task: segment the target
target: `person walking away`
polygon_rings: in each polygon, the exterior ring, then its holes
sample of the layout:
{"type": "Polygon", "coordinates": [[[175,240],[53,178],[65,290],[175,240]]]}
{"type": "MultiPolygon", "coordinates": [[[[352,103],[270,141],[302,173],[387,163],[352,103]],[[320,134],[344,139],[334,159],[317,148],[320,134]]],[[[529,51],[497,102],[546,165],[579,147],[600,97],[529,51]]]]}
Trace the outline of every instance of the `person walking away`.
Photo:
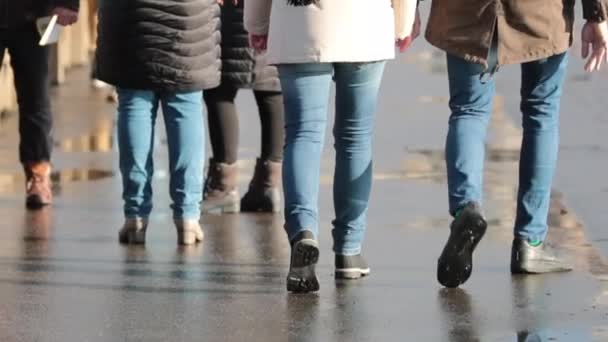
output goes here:
{"type": "Polygon", "coordinates": [[[52,125],[52,117],[49,92],[49,46],[39,46],[40,34],[37,30],[36,22],[38,18],[57,14],[57,24],[65,26],[74,24],[78,20],[79,0],[0,0],[0,66],[6,50],[10,54],[19,111],[19,132],[20,136],[19,155],[26,178],[26,206],[32,210],[51,204],[53,200],[51,184],[52,125]]]}
{"type": "Polygon", "coordinates": [[[179,244],[192,244],[202,240],[203,232],[199,224],[204,152],[204,125],[202,114],[202,89],[217,87],[220,81],[220,59],[219,7],[215,0],[166,0],[161,2],[153,0],[104,0],[99,5],[99,26],[97,50],[97,78],[116,86],[118,94],[118,131],[119,161],[122,178],[125,222],[119,233],[119,242],[124,243],[144,243],[152,206],[153,147],[156,114],[160,105],[162,109],[168,143],[171,206],[179,244]]]}
{"type": "Polygon", "coordinates": [[[227,213],[242,211],[247,212],[277,212],[281,210],[281,195],[280,191],[282,154],[284,136],[283,101],[276,67],[267,65],[265,55],[257,52],[249,46],[247,33],[243,25],[243,0],[228,0],[221,2],[222,42],[222,79],[219,87],[205,91],[204,98],[208,113],[208,123],[210,139],[213,155],[209,161],[207,177],[205,183],[203,207],[205,212],[218,210],[227,213]],[[239,140],[239,121],[235,103],[238,90],[243,88],[252,88],[257,105],[261,129],[261,149],[247,193],[241,199],[238,192],[238,174],[237,159],[239,140]]]}
{"type": "Polygon", "coordinates": [[[394,58],[395,38],[394,12],[390,1],[364,0],[248,0],[245,4],[245,24],[253,46],[261,50],[268,48],[268,62],[278,66],[284,99],[286,136],[284,152],[283,173],[285,227],[291,247],[290,269],[287,278],[287,290],[293,292],[311,292],[320,289],[314,268],[319,256],[318,242],[319,220],[318,205],[321,153],[325,136],[330,88],[333,80],[336,87],[336,113],[333,131],[336,154],[333,187],[335,215],[332,232],[335,257],[335,277],[346,279],[355,279],[368,275],[370,269],[361,254],[366,225],[366,216],[372,181],[372,137],[377,98],[386,60],[394,58]]]}
{"type": "MultiPolygon", "coordinates": [[[[568,60],[567,51],[573,40],[574,1],[551,0],[545,1],[494,1],[491,6],[486,3],[457,0],[433,0],[426,35],[430,43],[446,52],[449,84],[451,113],[446,141],[446,159],[450,213],[453,217],[448,238],[437,264],[437,279],[444,287],[456,287],[467,281],[472,271],[472,253],[486,232],[487,222],[482,211],[483,178],[486,134],[495,92],[495,81],[492,76],[502,65],[521,64],[521,103],[523,134],[520,158],[518,195],[510,266],[512,273],[540,273],[569,271],[572,267],[545,243],[549,225],[547,221],[552,183],[558,154],[560,97],[568,60]]],[[[599,0],[582,0],[584,16],[587,21],[586,27],[600,33],[600,27],[605,26],[606,6],[599,0]]],[[[605,45],[593,53],[605,53],[605,45]]]]}

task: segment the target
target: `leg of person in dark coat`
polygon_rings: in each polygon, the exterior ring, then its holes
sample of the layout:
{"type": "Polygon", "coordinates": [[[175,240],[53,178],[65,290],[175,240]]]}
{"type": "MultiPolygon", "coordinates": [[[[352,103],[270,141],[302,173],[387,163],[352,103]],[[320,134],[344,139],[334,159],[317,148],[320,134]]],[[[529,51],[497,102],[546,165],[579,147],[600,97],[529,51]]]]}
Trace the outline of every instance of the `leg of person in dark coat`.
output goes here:
{"type": "Polygon", "coordinates": [[[283,98],[281,92],[267,91],[254,91],[254,95],[257,103],[261,126],[261,152],[256,164],[254,174],[247,192],[243,197],[241,201],[241,210],[248,212],[280,212],[282,204],[280,187],[282,174],[281,174],[284,137],[284,121],[283,98]]]}
{"type": "Polygon", "coordinates": [[[209,133],[213,155],[209,161],[208,172],[205,182],[203,198],[203,212],[218,211],[225,213],[239,212],[240,198],[237,187],[238,183],[237,155],[239,139],[239,123],[234,101],[239,89],[226,85],[221,85],[216,88],[204,91],[204,98],[208,113],[209,133]]]}

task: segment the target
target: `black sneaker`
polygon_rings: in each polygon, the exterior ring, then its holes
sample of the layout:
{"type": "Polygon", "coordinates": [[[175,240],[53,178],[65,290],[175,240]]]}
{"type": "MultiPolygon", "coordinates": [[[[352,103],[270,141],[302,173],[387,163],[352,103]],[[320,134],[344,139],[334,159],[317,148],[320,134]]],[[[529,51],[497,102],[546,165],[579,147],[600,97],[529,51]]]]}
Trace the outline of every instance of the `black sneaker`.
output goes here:
{"type": "Polygon", "coordinates": [[[527,239],[515,238],[512,245],[511,264],[511,272],[514,274],[536,274],[556,272],[566,272],[572,270],[572,266],[565,260],[558,256],[551,246],[543,242],[537,246],[531,246],[527,239]]]}
{"type": "Polygon", "coordinates": [[[472,254],[477,245],[485,233],[487,227],[487,223],[477,203],[471,202],[465,206],[459,214],[453,221],[450,227],[451,232],[448,240],[438,261],[437,276],[439,283],[448,288],[455,288],[467,281],[471,274],[472,270],[472,254]]]}
{"type": "Polygon", "coordinates": [[[290,292],[303,293],[319,291],[319,283],[315,271],[315,266],[318,261],[319,253],[318,244],[311,231],[301,231],[291,242],[291,259],[289,272],[287,278],[287,290],[290,292]]]}
{"type": "Polygon", "coordinates": [[[350,256],[335,254],[335,277],[338,279],[357,279],[366,276],[370,274],[370,269],[367,263],[364,259],[360,254],[350,256]]]}

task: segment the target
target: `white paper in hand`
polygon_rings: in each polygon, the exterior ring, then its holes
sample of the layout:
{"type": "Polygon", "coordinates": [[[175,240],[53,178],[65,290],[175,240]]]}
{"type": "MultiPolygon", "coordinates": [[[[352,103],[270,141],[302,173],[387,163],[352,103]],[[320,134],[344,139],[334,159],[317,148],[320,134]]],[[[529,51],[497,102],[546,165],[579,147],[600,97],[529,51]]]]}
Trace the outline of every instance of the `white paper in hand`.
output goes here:
{"type": "Polygon", "coordinates": [[[395,17],[395,38],[399,40],[407,37],[411,35],[415,18],[417,4],[417,0],[392,0],[395,17]]]}
{"type": "Polygon", "coordinates": [[[40,47],[41,46],[57,43],[62,29],[61,25],[57,24],[57,14],[52,16],[44,17],[40,18],[36,21],[37,29],[41,36],[39,43],[40,47]]]}

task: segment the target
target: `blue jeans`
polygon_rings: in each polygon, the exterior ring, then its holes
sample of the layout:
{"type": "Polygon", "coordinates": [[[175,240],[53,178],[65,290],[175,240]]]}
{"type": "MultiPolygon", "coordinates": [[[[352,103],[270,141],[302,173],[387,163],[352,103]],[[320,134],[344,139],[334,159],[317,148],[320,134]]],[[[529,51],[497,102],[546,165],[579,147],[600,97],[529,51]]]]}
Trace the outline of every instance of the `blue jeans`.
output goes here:
{"type": "MultiPolygon", "coordinates": [[[[518,201],[514,231],[516,236],[532,240],[544,240],[548,228],[547,221],[552,183],[557,159],[559,140],[559,114],[562,86],[567,65],[567,54],[561,54],[547,58],[522,64],[521,99],[520,107],[522,114],[523,137],[520,155],[518,201]]],[[[486,133],[492,109],[493,98],[495,93],[495,83],[493,77],[485,77],[483,67],[448,54],[447,58],[449,81],[451,114],[446,144],[446,159],[448,178],[450,212],[453,216],[456,211],[467,203],[472,201],[481,203],[482,199],[486,133]]]]}
{"type": "Polygon", "coordinates": [[[118,89],[118,141],[120,156],[119,161],[123,184],[124,215],[128,218],[147,218],[152,210],[152,190],[154,135],[156,117],[160,102],[165,123],[169,155],[170,191],[172,202],[173,217],[177,219],[200,219],[200,203],[202,199],[202,183],[204,152],[204,141],[202,91],[178,93],[161,93],[145,90],[118,89]]]}
{"type": "Polygon", "coordinates": [[[285,202],[285,226],[290,240],[303,230],[308,230],[318,237],[318,202],[320,175],[320,162],[325,134],[330,88],[333,79],[336,85],[336,116],[333,130],[336,154],[333,195],[336,218],[333,222],[334,251],[338,254],[355,255],[360,253],[366,226],[366,216],[372,181],[372,135],[377,99],[385,62],[358,63],[285,64],[278,67],[284,98],[286,130],[283,167],[283,183],[285,202]]]}

